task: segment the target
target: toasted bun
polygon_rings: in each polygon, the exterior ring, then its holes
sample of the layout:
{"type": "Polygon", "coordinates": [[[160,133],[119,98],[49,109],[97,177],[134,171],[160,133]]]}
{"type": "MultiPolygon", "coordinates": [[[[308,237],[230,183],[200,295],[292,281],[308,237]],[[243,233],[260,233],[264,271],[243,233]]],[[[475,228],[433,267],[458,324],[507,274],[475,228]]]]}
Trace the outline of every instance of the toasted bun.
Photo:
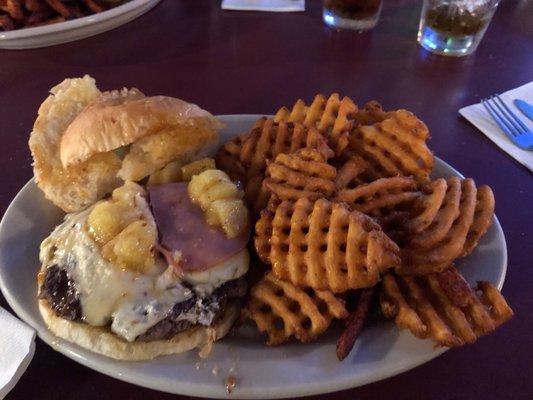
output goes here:
{"type": "Polygon", "coordinates": [[[178,161],[183,165],[206,156],[214,152],[218,144],[218,130],[221,126],[218,122],[214,124],[210,119],[200,119],[189,124],[179,125],[164,129],[152,135],[140,139],[131,145],[130,150],[125,157],[118,175],[121,179],[126,180],[138,181],[163,168],[171,162],[178,161]]]}
{"type": "Polygon", "coordinates": [[[117,174],[121,166],[121,159],[113,153],[103,153],[85,162],[65,170],[60,161],[60,143],[63,133],[82,109],[99,97],[101,93],[96,87],[94,79],[86,75],[82,78],[68,79],[51,89],[50,94],[40,107],[29,141],[29,145],[34,161],[34,174],[37,184],[49,200],[67,212],[71,212],[80,210],[95,202],[120,184],[117,174]]]}
{"type": "Polygon", "coordinates": [[[125,163],[153,163],[153,166],[144,166],[145,172],[137,172],[131,176],[131,166],[125,166],[120,174],[122,179],[138,180],[164,166],[169,162],[190,153],[195,154],[218,141],[218,131],[220,124],[211,114],[195,105],[176,98],[161,96],[145,97],[135,89],[107,93],[85,108],[69,125],[61,141],[60,153],[62,165],[66,167],[79,164],[97,154],[108,152],[136,142],[125,159],[125,163]]]}
{"type": "Polygon", "coordinates": [[[194,327],[178,334],[168,340],[161,340],[149,342],[130,342],[123,340],[106,328],[90,326],[86,324],[67,320],[57,316],[49,306],[47,300],[39,300],[39,309],[42,316],[49,329],[57,336],[92,351],[115,359],[129,361],[149,360],[159,356],[182,353],[209,344],[214,338],[218,340],[226,335],[239,315],[239,309],[235,304],[229,303],[223,318],[211,327],[194,327]]]}
{"type": "Polygon", "coordinates": [[[218,141],[218,131],[222,126],[211,114],[195,105],[173,98],[161,96],[147,97],[136,89],[125,89],[102,93],[97,88],[94,79],[87,75],[82,78],[68,79],[51,89],[50,94],[40,107],[29,142],[30,149],[34,160],[34,175],[38,185],[48,199],[67,212],[79,211],[94,203],[126,180],[138,181],[175,161],[185,164],[212,152],[218,141]],[[122,160],[115,150],[131,144],[129,151],[122,160]]]}

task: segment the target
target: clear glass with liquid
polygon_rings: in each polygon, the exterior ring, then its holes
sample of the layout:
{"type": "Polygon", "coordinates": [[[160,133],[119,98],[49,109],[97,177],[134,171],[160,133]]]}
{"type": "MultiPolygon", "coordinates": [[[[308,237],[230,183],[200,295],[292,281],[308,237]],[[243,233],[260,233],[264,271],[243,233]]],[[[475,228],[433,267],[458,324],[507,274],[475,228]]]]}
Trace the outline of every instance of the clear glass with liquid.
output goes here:
{"type": "Polygon", "coordinates": [[[382,0],[324,0],[323,13],[323,20],[326,24],[335,28],[348,29],[363,31],[374,28],[379,19],[382,7],[382,0]]]}
{"type": "Polygon", "coordinates": [[[418,34],[418,41],[420,45],[429,51],[437,54],[453,56],[462,56],[470,54],[475,51],[487,29],[500,0],[424,0],[418,34]]]}

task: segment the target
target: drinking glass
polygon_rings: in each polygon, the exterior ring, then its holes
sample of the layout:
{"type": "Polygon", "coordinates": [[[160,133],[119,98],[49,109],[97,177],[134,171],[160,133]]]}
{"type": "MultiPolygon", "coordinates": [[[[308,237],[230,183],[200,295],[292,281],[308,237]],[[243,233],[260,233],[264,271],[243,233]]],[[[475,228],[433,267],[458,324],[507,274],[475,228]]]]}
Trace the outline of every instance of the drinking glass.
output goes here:
{"type": "Polygon", "coordinates": [[[424,0],[422,10],[418,34],[418,41],[420,45],[429,51],[437,54],[453,56],[462,56],[470,54],[475,51],[485,32],[497,7],[499,0],[424,0]]]}
{"type": "Polygon", "coordinates": [[[372,29],[377,24],[382,7],[382,0],[324,0],[323,11],[323,21],[328,25],[337,28],[351,29],[361,31],[372,29]]]}

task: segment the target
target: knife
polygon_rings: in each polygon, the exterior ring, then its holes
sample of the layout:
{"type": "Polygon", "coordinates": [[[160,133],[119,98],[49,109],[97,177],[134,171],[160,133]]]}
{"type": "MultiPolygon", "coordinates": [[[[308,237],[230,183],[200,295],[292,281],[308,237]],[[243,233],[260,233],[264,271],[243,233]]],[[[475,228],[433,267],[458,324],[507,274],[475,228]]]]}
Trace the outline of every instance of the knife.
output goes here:
{"type": "Polygon", "coordinates": [[[519,99],[515,99],[514,101],[514,105],[526,116],[531,120],[533,120],[533,105],[530,104],[523,100],[519,99]]]}

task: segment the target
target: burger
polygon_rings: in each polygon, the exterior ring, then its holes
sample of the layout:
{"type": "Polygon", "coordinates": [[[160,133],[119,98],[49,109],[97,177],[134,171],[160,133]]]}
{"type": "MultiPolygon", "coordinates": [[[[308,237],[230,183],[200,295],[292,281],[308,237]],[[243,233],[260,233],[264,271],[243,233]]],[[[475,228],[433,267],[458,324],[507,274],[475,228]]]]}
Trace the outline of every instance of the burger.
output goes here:
{"type": "Polygon", "coordinates": [[[249,256],[246,246],[249,234],[248,212],[242,200],[243,192],[225,173],[217,169],[212,159],[201,158],[211,151],[218,138],[219,122],[206,111],[184,101],[163,96],[147,97],[135,89],[99,93],[90,77],[66,81],[54,88],[51,95],[42,105],[30,139],[36,180],[46,197],[68,212],[64,219],[42,243],[39,256],[41,267],[37,277],[39,310],[49,329],[57,336],[95,352],[120,360],[143,360],[198,348],[208,349],[213,342],[227,334],[239,314],[241,301],[246,293],[245,275],[249,264],[249,256]]]}

